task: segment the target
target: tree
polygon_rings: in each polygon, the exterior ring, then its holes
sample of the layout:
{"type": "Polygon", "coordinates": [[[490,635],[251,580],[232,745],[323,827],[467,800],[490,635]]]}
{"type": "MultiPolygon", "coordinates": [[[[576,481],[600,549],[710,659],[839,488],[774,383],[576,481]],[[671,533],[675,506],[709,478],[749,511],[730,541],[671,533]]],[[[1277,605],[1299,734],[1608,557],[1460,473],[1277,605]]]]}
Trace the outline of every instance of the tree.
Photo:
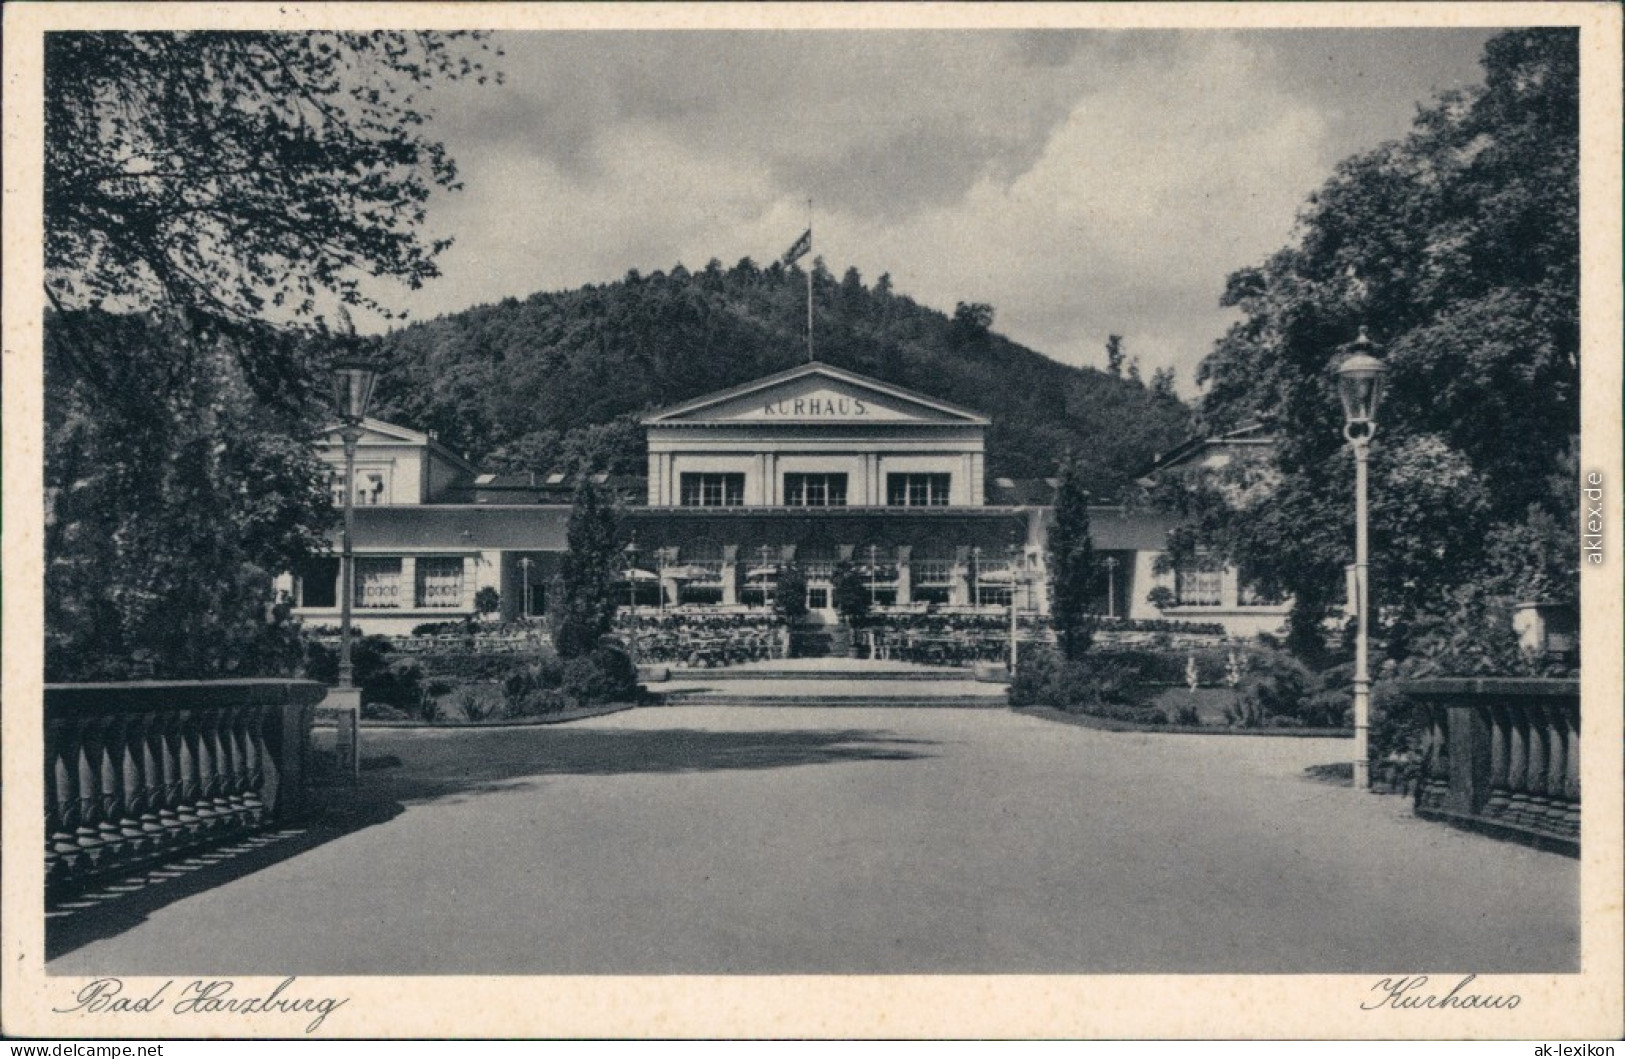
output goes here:
{"type": "Polygon", "coordinates": [[[47,534],[47,621],[54,680],[141,673],[173,678],[286,669],[254,646],[277,611],[269,578],[323,547],[333,513],[323,469],[308,449],[324,351],[310,339],[347,324],[343,306],[382,310],[367,282],[393,278],[413,288],[432,275],[443,243],[424,240],[417,231],[431,188],[455,186],[455,170],[441,146],[425,137],[418,94],[438,79],[486,75],[442,35],[386,33],[341,34],[61,32],[45,37],[44,233],[47,355],[45,481],[54,502],[47,534]]]}
{"type": "Polygon", "coordinates": [[[1465,602],[1538,591],[1557,602],[1573,601],[1578,587],[1573,549],[1532,545],[1517,563],[1516,585],[1505,574],[1509,540],[1545,542],[1556,525],[1575,525],[1577,494],[1572,454],[1578,430],[1578,35],[1571,29],[1533,29],[1503,32],[1485,45],[1483,86],[1443,97],[1420,113],[1408,138],[1346,160],[1302,212],[1299,242],[1230,277],[1223,301],[1243,314],[1199,368],[1206,428],[1216,432],[1268,414],[1280,441],[1266,468],[1245,464],[1224,470],[1215,486],[1179,488],[1171,499],[1206,546],[1294,599],[1291,628],[1298,648],[1314,651],[1342,588],[1344,566],[1352,559],[1352,470],[1336,393],[1335,368],[1362,325],[1380,347],[1391,376],[1372,453],[1371,531],[1373,617],[1397,657],[1422,630],[1479,621],[1494,608],[1465,602]],[[1251,488],[1268,481],[1267,502],[1251,488]]]}
{"type": "Polygon", "coordinates": [[[47,680],[75,680],[289,674],[300,654],[285,602],[273,599],[272,577],[322,551],[334,514],[326,470],[304,441],[287,437],[287,423],[268,417],[249,391],[233,341],[138,317],[78,312],[45,332],[46,419],[45,618],[47,680]],[[87,348],[102,351],[94,383],[77,369],[87,348]],[[71,332],[77,341],[70,354],[63,335],[71,332]]]}
{"type": "Polygon", "coordinates": [[[992,326],[995,316],[995,309],[990,304],[957,302],[952,320],[951,330],[955,343],[961,345],[971,345],[985,340],[992,326]]]}
{"type": "Polygon", "coordinates": [[[1111,375],[1118,377],[1122,377],[1125,357],[1121,335],[1113,334],[1108,336],[1106,347],[1108,370],[1111,375]]]}
{"type": "Polygon", "coordinates": [[[561,658],[570,659],[590,653],[611,630],[619,599],[614,587],[621,559],[617,538],[617,515],[611,503],[598,492],[590,477],[583,477],[576,490],[567,529],[567,552],[563,561],[554,605],[549,617],[555,647],[561,658]]]}
{"type": "Polygon", "coordinates": [[[1070,660],[1079,661],[1089,649],[1093,636],[1095,591],[1098,580],[1093,548],[1088,506],[1089,496],[1083,487],[1082,471],[1078,462],[1069,452],[1061,462],[1048,541],[1050,567],[1053,579],[1051,615],[1062,652],[1070,660]]]}
{"type": "Polygon", "coordinates": [[[1156,368],[1153,373],[1150,388],[1151,395],[1156,398],[1167,401],[1177,401],[1178,397],[1175,387],[1176,376],[1173,367],[1156,368]]]}
{"type": "Polygon", "coordinates": [[[808,612],[807,601],[807,582],[805,574],[801,567],[795,564],[787,564],[780,569],[775,587],[773,606],[776,614],[787,621],[793,623],[805,617],[808,612]]]}
{"type": "Polygon", "coordinates": [[[322,299],[383,310],[362,285],[365,277],[397,279],[414,288],[439,273],[433,261],[446,244],[418,234],[431,188],[456,186],[456,167],[441,145],[425,136],[421,94],[438,80],[489,75],[444,33],[65,32],[46,35],[45,212],[47,295],[57,309],[126,305],[175,307],[213,325],[267,326],[268,314],[307,320],[319,314],[322,299]]]}
{"type": "Polygon", "coordinates": [[[863,571],[851,561],[841,561],[834,569],[832,584],[832,602],[835,609],[849,625],[861,624],[868,614],[872,603],[870,582],[863,571]]]}

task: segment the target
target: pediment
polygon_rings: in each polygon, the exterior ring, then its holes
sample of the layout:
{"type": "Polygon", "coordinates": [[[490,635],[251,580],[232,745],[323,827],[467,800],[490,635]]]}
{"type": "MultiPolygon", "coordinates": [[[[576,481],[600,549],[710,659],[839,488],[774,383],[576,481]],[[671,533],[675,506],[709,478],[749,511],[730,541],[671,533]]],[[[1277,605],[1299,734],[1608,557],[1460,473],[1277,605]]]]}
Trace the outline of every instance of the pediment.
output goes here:
{"type": "MultiPolygon", "coordinates": [[[[358,442],[358,446],[383,445],[427,445],[431,440],[427,435],[401,426],[370,418],[361,421],[361,432],[358,442]]],[[[341,440],[339,424],[331,424],[324,429],[322,437],[336,444],[341,440]]]]}
{"type": "Polygon", "coordinates": [[[810,364],[729,390],[706,396],[669,408],[644,420],[647,425],[736,424],[767,425],[784,424],[856,424],[987,425],[987,419],[974,412],[898,387],[826,365],[810,364]]]}

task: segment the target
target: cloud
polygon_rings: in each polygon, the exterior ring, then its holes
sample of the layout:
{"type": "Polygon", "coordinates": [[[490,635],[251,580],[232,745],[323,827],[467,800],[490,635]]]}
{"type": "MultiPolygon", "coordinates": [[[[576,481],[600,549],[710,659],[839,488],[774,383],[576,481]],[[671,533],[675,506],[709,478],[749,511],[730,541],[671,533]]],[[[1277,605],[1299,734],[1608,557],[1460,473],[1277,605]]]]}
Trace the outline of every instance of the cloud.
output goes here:
{"type": "MultiPolygon", "coordinates": [[[[1297,209],[1338,159],[1384,129],[1402,132],[1413,105],[1402,89],[1385,86],[1379,108],[1363,106],[1383,58],[1379,40],[1328,35],[1150,31],[545,33],[505,35],[507,86],[441,91],[436,127],[459,162],[467,190],[435,201],[431,227],[458,240],[441,262],[446,276],[411,301],[417,319],[499,298],[616,279],[627,271],[777,256],[806,225],[806,199],[816,200],[816,251],[838,273],[853,264],[871,281],[889,271],[898,290],[948,312],[958,300],[991,302],[999,312],[994,328],[1061,360],[1099,365],[1107,333],[1122,333],[1145,371],[1171,364],[1190,393],[1194,367],[1231,318],[1216,305],[1228,272],[1255,263],[1288,240],[1297,209]],[[1322,54],[1345,54],[1335,85],[1315,82],[1322,54]]],[[[1408,78],[1436,77],[1424,60],[1426,39],[1405,37],[1402,69],[1408,78]]],[[[1468,67],[1478,42],[1454,37],[1440,70],[1468,67]]]]}

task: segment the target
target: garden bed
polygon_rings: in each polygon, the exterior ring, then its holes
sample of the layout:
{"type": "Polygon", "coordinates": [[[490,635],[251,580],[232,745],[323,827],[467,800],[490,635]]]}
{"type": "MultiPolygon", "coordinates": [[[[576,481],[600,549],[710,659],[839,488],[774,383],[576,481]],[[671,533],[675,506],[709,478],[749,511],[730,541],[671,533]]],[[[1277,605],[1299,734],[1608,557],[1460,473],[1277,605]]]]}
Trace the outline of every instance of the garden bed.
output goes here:
{"type": "Polygon", "coordinates": [[[1109,731],[1231,736],[1254,736],[1300,738],[1353,738],[1353,729],[1288,727],[1245,727],[1221,725],[1209,725],[1145,724],[1119,720],[1083,713],[1071,713],[1047,706],[1012,707],[1012,712],[1087,728],[1109,731]]]}
{"type": "MultiPolygon", "coordinates": [[[[520,727],[562,723],[612,714],[635,708],[636,702],[602,704],[516,718],[496,717],[473,721],[447,718],[440,720],[362,718],[358,724],[364,729],[451,728],[487,728],[520,727]]],[[[333,727],[319,723],[315,727],[333,727]]]]}

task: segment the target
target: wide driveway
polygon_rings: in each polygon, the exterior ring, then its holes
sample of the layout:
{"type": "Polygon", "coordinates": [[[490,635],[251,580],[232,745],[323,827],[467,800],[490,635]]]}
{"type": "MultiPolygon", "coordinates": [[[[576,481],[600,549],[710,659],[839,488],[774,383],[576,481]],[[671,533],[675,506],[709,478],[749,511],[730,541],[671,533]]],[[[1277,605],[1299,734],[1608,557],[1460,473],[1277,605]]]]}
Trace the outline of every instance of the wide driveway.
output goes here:
{"type": "Polygon", "coordinates": [[[396,754],[402,767],[366,773],[365,798],[324,825],[267,847],[207,885],[166,880],[58,928],[52,973],[498,974],[1172,972],[1566,971],[1578,967],[1577,863],[1413,819],[1406,799],[1365,795],[1305,778],[1304,766],[1343,758],[1347,741],[1105,733],[997,710],[713,707],[644,709],[554,728],[365,732],[367,755],[396,754]]]}

